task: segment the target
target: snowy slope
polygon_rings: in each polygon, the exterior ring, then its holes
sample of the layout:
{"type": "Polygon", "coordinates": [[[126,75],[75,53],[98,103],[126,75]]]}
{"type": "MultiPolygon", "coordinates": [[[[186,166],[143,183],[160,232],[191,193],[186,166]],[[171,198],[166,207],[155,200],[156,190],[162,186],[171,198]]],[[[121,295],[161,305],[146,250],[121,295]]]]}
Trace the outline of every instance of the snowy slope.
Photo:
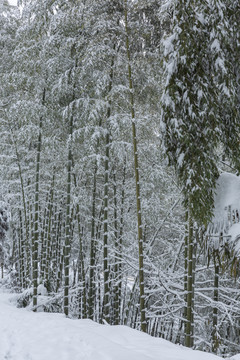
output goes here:
{"type": "Polygon", "coordinates": [[[62,314],[34,313],[24,309],[17,309],[10,301],[14,296],[7,293],[0,292],[0,359],[3,360],[151,360],[216,360],[221,358],[214,355],[188,349],[171,343],[162,339],[157,339],[150,336],[124,326],[116,326],[100,325],[88,320],[72,320],[65,318],[62,314]]]}

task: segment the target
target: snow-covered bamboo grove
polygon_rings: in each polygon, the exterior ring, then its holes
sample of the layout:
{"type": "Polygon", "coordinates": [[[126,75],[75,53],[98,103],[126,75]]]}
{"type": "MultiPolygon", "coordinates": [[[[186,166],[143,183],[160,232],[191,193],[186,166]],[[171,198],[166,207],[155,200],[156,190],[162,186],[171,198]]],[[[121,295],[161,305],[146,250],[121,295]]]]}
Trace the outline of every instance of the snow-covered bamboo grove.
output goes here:
{"type": "Polygon", "coordinates": [[[216,183],[220,173],[227,172],[227,181],[240,172],[240,153],[239,138],[240,128],[239,107],[240,99],[239,38],[240,6],[238,0],[101,0],[19,0],[18,7],[10,6],[6,0],[0,0],[0,259],[3,285],[19,293],[18,306],[31,306],[33,311],[60,312],[71,318],[88,319],[111,325],[123,324],[175,343],[225,356],[240,353],[240,314],[239,247],[236,235],[228,231],[232,225],[239,222],[240,201],[233,204],[234,190],[229,198],[225,192],[224,206],[217,218],[213,215],[216,183]],[[227,224],[222,214],[227,210],[227,224]]]}

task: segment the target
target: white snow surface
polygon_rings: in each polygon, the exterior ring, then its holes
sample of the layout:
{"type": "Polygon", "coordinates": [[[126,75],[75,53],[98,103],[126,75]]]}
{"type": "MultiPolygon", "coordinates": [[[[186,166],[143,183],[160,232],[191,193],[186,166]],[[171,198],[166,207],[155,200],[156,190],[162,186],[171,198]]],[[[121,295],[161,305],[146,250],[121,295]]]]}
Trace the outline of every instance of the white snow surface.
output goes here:
{"type": "MultiPolygon", "coordinates": [[[[239,257],[240,249],[240,243],[239,239],[240,235],[240,223],[236,223],[231,226],[227,234],[231,236],[231,242],[234,243],[234,247],[235,255],[238,255],[239,257]]],[[[240,358],[238,359],[240,360],[240,358]]]]}
{"type": "Polygon", "coordinates": [[[16,308],[14,301],[15,295],[3,292],[0,288],[0,359],[3,360],[151,360],[216,360],[221,358],[214,355],[189,349],[182,346],[175,345],[163,339],[155,338],[136,330],[131,329],[125,326],[117,326],[101,325],[89,320],[73,320],[66,318],[61,314],[39,313],[34,313],[29,310],[16,308]]]}
{"type": "Polygon", "coordinates": [[[230,173],[225,172],[221,174],[217,182],[216,191],[214,202],[215,207],[214,212],[214,221],[220,221],[226,219],[227,215],[227,206],[231,206],[232,210],[240,209],[240,177],[230,173]]]}

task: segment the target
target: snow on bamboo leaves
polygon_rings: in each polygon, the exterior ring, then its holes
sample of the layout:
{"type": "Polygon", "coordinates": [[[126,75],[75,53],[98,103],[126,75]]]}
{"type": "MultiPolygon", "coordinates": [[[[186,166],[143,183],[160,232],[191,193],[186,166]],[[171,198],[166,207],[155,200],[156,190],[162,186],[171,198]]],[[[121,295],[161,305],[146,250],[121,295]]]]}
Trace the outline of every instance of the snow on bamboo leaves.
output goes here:
{"type": "Polygon", "coordinates": [[[181,0],[175,2],[171,33],[164,41],[164,50],[165,84],[162,99],[161,127],[163,135],[163,147],[171,163],[175,166],[178,177],[182,185],[186,201],[190,194],[192,201],[192,217],[200,223],[205,223],[211,218],[213,203],[214,189],[217,177],[219,176],[216,164],[215,149],[221,138],[223,129],[221,127],[220,94],[224,94],[225,98],[229,97],[231,92],[227,88],[225,79],[226,65],[224,51],[222,51],[224,26],[223,15],[224,8],[218,0],[203,2],[198,0],[192,1],[181,0]]]}

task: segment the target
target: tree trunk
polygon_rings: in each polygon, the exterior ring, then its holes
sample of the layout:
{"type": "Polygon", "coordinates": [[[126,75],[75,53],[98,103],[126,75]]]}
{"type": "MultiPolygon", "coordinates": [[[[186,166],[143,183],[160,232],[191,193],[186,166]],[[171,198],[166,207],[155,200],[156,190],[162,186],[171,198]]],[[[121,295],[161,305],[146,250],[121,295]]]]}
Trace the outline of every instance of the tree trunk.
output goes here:
{"type": "Polygon", "coordinates": [[[109,301],[109,276],[108,253],[108,204],[109,182],[109,155],[110,139],[109,128],[108,130],[108,124],[106,125],[107,129],[105,149],[105,160],[104,164],[105,168],[104,183],[104,209],[103,232],[104,230],[103,239],[103,260],[104,282],[104,291],[103,312],[103,317],[108,323],[110,318],[109,311],[110,306],[109,301]]]}
{"type": "Polygon", "coordinates": [[[187,276],[188,274],[187,285],[187,310],[186,325],[185,342],[185,346],[190,347],[192,346],[192,340],[193,336],[192,331],[193,327],[192,326],[192,319],[193,313],[192,315],[193,295],[193,224],[191,208],[192,204],[189,200],[188,217],[188,267],[188,271],[187,276]]]}
{"type": "Polygon", "coordinates": [[[17,162],[21,189],[22,202],[24,215],[24,217],[25,239],[22,239],[22,244],[24,247],[26,251],[26,265],[24,265],[26,270],[26,274],[24,274],[24,285],[22,286],[26,287],[26,284],[30,282],[30,267],[31,269],[30,248],[29,237],[28,224],[27,217],[26,200],[24,187],[20,157],[17,144],[17,143],[14,132],[10,126],[9,124],[10,131],[12,135],[12,140],[14,145],[17,162]],[[25,281],[28,280],[27,282],[25,281]]]}
{"type": "Polygon", "coordinates": [[[20,272],[21,286],[23,290],[26,286],[25,279],[25,245],[23,228],[22,219],[22,214],[20,209],[19,212],[19,223],[20,227],[19,232],[20,250],[20,260],[19,258],[20,264],[20,272]]]}
{"type": "MultiPolygon", "coordinates": [[[[33,281],[33,305],[34,311],[36,311],[37,303],[37,298],[38,276],[38,256],[39,234],[39,186],[40,164],[40,160],[42,140],[42,121],[43,121],[42,117],[40,117],[39,126],[39,131],[37,147],[36,173],[35,186],[35,190],[34,213],[34,231],[33,254],[33,277],[32,275],[33,281]]],[[[43,92],[43,97],[42,104],[44,104],[45,100],[45,88],[43,92]]]]}
{"type": "Polygon", "coordinates": [[[187,297],[188,279],[188,222],[188,211],[186,211],[185,214],[185,232],[184,251],[184,299],[185,303],[184,310],[183,318],[185,319],[184,324],[184,334],[186,334],[187,318],[187,297]]]}
{"type": "MultiPolygon", "coordinates": [[[[79,318],[86,318],[87,316],[87,307],[86,286],[86,278],[84,261],[83,246],[82,234],[81,230],[80,211],[79,203],[77,203],[76,208],[76,215],[78,227],[79,245],[78,266],[78,282],[81,282],[82,291],[79,291],[79,296],[83,297],[82,301],[83,307],[83,309],[80,315],[80,311],[79,314],[79,318]]],[[[75,173],[73,174],[74,184],[75,188],[77,188],[77,182],[76,175],[75,173]]],[[[79,299],[79,310],[80,308],[80,303],[81,299],[79,299]]]]}
{"type": "Polygon", "coordinates": [[[128,75],[129,81],[130,99],[131,107],[132,129],[133,144],[134,156],[134,166],[135,172],[136,192],[137,211],[138,233],[138,237],[139,259],[139,279],[140,301],[140,307],[141,329],[143,332],[147,332],[146,314],[145,303],[144,278],[144,272],[143,249],[143,239],[142,226],[141,203],[140,187],[139,170],[139,166],[137,145],[136,124],[134,102],[132,74],[129,44],[128,16],[127,4],[127,0],[125,0],[125,20],[126,42],[126,47],[128,63],[128,75]]]}
{"type": "Polygon", "coordinates": [[[94,318],[94,299],[95,295],[94,293],[96,288],[94,282],[96,278],[95,264],[96,248],[95,227],[96,205],[96,187],[97,165],[97,161],[95,161],[93,180],[93,186],[92,203],[92,207],[91,228],[91,234],[90,255],[90,259],[89,280],[89,286],[88,307],[88,312],[89,318],[93,320],[94,318]]]}
{"type": "Polygon", "coordinates": [[[55,177],[55,173],[53,173],[52,183],[50,193],[49,205],[48,218],[48,225],[46,237],[47,242],[46,253],[46,259],[45,278],[46,282],[49,283],[49,272],[50,268],[51,250],[51,246],[52,234],[51,236],[52,230],[52,224],[53,218],[52,220],[53,209],[53,205],[54,187],[55,177]]]}
{"type": "Polygon", "coordinates": [[[214,302],[213,313],[213,323],[212,340],[213,344],[212,349],[212,351],[216,353],[218,349],[219,345],[218,332],[217,333],[218,317],[218,310],[217,305],[219,297],[219,266],[218,259],[219,253],[218,255],[218,250],[214,250],[214,268],[215,272],[214,277],[214,289],[213,298],[214,302]]]}
{"type": "Polygon", "coordinates": [[[117,218],[118,220],[117,211],[117,189],[116,178],[116,174],[114,171],[113,175],[114,205],[114,233],[115,245],[114,274],[114,280],[113,289],[114,297],[113,295],[114,303],[114,312],[113,321],[115,325],[119,324],[120,305],[119,290],[118,283],[120,282],[121,276],[120,272],[119,271],[119,258],[121,250],[120,247],[120,242],[119,244],[120,239],[118,235],[118,223],[117,218]]]}
{"type": "MultiPolygon", "coordinates": [[[[110,293],[109,280],[109,275],[108,252],[108,208],[109,186],[109,174],[110,152],[110,138],[109,119],[111,115],[111,100],[109,100],[106,119],[106,128],[105,151],[105,160],[104,165],[105,169],[104,176],[104,212],[103,229],[104,233],[103,238],[103,257],[104,267],[103,265],[104,271],[104,287],[103,316],[108,323],[110,320],[110,302],[109,297],[110,293]]],[[[110,77],[108,89],[108,95],[110,98],[112,87],[113,79],[113,75],[114,57],[112,57],[110,72],[110,77]]],[[[115,44],[112,49],[115,50],[115,44]]]]}
{"type": "Polygon", "coordinates": [[[70,256],[70,245],[71,229],[70,225],[71,215],[71,185],[72,163],[72,150],[71,148],[72,144],[73,122],[73,114],[70,115],[69,130],[68,151],[67,174],[67,190],[66,211],[66,215],[65,236],[65,240],[64,263],[64,313],[67,317],[69,314],[69,278],[70,256]]]}

